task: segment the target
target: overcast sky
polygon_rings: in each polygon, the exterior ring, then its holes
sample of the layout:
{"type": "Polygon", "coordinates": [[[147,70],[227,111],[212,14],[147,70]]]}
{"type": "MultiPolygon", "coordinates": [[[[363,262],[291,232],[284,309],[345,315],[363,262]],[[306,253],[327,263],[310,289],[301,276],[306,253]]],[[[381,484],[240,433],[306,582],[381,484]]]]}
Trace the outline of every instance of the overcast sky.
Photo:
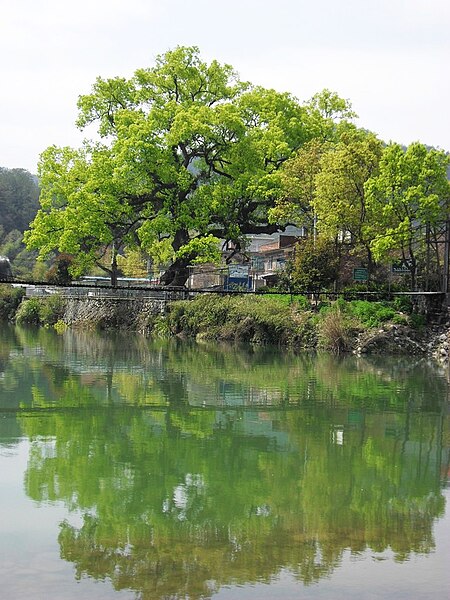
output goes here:
{"type": "Polygon", "coordinates": [[[450,151],[450,0],[225,0],[221,3],[203,0],[2,0],[0,16],[0,166],[25,168],[35,173],[40,152],[52,144],[78,146],[84,136],[75,127],[77,96],[89,92],[96,77],[131,76],[137,68],[153,66],[155,57],[179,45],[197,45],[204,59],[231,64],[244,80],[280,91],[290,91],[302,102],[326,87],[349,99],[359,117],[357,124],[373,131],[382,139],[407,144],[416,141],[450,151]]]}

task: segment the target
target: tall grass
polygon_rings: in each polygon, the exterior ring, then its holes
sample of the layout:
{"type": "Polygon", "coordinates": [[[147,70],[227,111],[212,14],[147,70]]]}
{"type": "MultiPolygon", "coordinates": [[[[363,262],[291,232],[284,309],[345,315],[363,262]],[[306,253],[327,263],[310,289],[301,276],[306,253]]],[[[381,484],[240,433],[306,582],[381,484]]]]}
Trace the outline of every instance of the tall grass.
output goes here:
{"type": "Polygon", "coordinates": [[[191,301],[180,301],[172,304],[169,315],[169,326],[173,334],[182,332],[188,336],[266,344],[287,344],[306,342],[310,343],[311,329],[307,319],[298,308],[298,304],[290,305],[285,302],[280,302],[279,297],[248,296],[244,295],[219,297],[211,295],[202,295],[191,301]]]}
{"type": "Polygon", "coordinates": [[[337,354],[344,352],[349,352],[352,348],[355,338],[355,334],[358,329],[358,324],[350,315],[337,304],[329,310],[323,311],[322,316],[318,322],[318,334],[319,346],[324,349],[331,351],[337,354]]]}

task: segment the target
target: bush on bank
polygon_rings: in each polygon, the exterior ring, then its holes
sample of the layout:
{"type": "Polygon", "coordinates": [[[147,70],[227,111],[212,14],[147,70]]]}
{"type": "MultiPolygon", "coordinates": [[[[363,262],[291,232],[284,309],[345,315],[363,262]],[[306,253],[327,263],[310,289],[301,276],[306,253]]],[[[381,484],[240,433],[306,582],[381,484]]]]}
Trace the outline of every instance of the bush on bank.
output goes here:
{"type": "Polygon", "coordinates": [[[30,324],[44,326],[53,326],[59,321],[63,319],[65,306],[63,298],[58,293],[44,298],[33,298],[23,301],[18,308],[15,318],[16,323],[21,324],[30,324]]]}
{"type": "Polygon", "coordinates": [[[13,321],[17,311],[25,292],[22,288],[15,288],[9,285],[2,285],[0,288],[0,321],[13,321]]]}
{"type": "Polygon", "coordinates": [[[190,301],[178,301],[171,304],[168,316],[169,331],[174,335],[181,334],[191,337],[195,337],[264,344],[277,344],[302,348],[314,347],[316,333],[308,314],[296,301],[289,305],[278,297],[264,297],[240,295],[220,297],[211,294],[200,296],[190,301]]]}

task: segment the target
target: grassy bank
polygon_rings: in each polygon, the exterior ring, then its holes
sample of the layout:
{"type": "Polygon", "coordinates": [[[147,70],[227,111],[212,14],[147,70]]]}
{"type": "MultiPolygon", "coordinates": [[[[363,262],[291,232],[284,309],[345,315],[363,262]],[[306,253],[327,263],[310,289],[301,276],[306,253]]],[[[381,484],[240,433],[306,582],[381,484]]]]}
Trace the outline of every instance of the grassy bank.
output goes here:
{"type": "MultiPolygon", "coordinates": [[[[354,351],[362,339],[367,348],[369,341],[373,351],[379,351],[383,344],[392,351],[401,346],[402,338],[413,336],[417,340],[425,325],[423,317],[413,312],[411,302],[403,297],[392,302],[372,302],[361,300],[328,302],[314,307],[305,297],[297,296],[266,295],[262,296],[244,295],[219,296],[212,294],[203,294],[193,300],[172,302],[164,316],[141,314],[138,302],[126,311],[117,322],[113,319],[111,327],[130,326],[130,317],[141,324],[140,331],[146,330],[151,336],[182,336],[196,339],[215,340],[246,344],[275,345],[299,350],[322,349],[337,353],[354,351]],[[385,338],[379,336],[381,331],[385,338]]],[[[7,320],[21,324],[31,324],[64,330],[65,302],[58,294],[45,298],[33,298],[22,302],[23,290],[3,287],[0,296],[0,320],[7,320]]]]}
{"type": "Polygon", "coordinates": [[[183,335],[196,338],[211,339],[257,344],[273,344],[301,349],[312,349],[321,348],[335,352],[352,351],[359,335],[374,329],[391,325],[395,327],[411,328],[416,331],[424,327],[424,319],[413,313],[411,304],[405,300],[390,302],[372,302],[357,300],[348,302],[341,300],[313,308],[304,297],[274,296],[232,296],[220,297],[212,295],[202,295],[191,301],[179,301],[171,304],[167,320],[168,331],[172,335],[183,335]]]}

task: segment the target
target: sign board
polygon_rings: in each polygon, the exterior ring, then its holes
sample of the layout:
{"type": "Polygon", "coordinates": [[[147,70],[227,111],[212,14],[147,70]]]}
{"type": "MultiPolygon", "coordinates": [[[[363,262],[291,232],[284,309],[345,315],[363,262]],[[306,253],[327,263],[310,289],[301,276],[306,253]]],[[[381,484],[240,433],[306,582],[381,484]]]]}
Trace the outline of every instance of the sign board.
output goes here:
{"type": "Polygon", "coordinates": [[[236,264],[230,264],[228,267],[229,277],[232,278],[247,278],[249,273],[249,267],[248,265],[236,264]]]}
{"type": "Polygon", "coordinates": [[[231,278],[225,277],[224,288],[231,291],[248,290],[252,289],[252,278],[231,278]]]}
{"type": "Polygon", "coordinates": [[[366,268],[355,268],[353,271],[353,280],[356,281],[368,281],[368,269],[366,268]]]}
{"type": "Polygon", "coordinates": [[[412,260],[410,259],[404,259],[406,260],[401,260],[393,262],[392,265],[392,272],[398,274],[407,273],[411,273],[412,267],[412,260]]]}

